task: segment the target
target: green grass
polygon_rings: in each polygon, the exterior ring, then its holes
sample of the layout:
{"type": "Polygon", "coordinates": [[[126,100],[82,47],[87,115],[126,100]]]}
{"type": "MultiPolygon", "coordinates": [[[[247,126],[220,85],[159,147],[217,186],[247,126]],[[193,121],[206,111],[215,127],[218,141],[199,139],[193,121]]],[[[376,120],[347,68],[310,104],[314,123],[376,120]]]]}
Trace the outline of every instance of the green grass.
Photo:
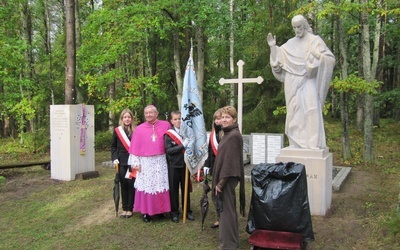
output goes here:
{"type": "MultiPolygon", "coordinates": [[[[196,220],[183,223],[173,223],[167,218],[146,223],[142,222],[141,216],[136,214],[130,219],[116,218],[112,196],[114,169],[101,166],[101,162],[109,160],[110,155],[109,151],[96,151],[96,169],[101,174],[98,178],[65,182],[50,179],[50,172],[38,166],[14,170],[0,171],[0,217],[0,249],[218,249],[218,230],[209,228],[217,216],[211,203],[204,230],[201,232],[200,209],[199,201],[202,194],[201,184],[194,184],[191,204],[196,220]]],[[[381,128],[375,128],[374,144],[376,160],[374,164],[364,164],[362,158],[363,147],[362,134],[352,128],[351,133],[352,150],[354,158],[345,162],[341,159],[340,134],[340,123],[332,121],[326,121],[326,128],[330,150],[334,155],[334,164],[340,166],[352,166],[352,172],[341,191],[333,194],[332,207],[326,217],[313,216],[313,224],[316,240],[308,244],[308,249],[395,249],[400,247],[400,215],[397,209],[399,205],[400,139],[398,132],[399,123],[383,121],[381,128]]],[[[36,154],[16,152],[11,154],[7,153],[0,154],[0,159],[7,159],[8,164],[23,160],[44,160],[49,154],[36,154]]],[[[251,249],[247,240],[249,236],[245,230],[247,219],[240,217],[240,249],[251,249]]],[[[248,212],[251,195],[251,187],[248,181],[246,187],[247,200],[246,213],[248,212]]],[[[0,145],[5,145],[1,140],[0,145]]]]}
{"type": "MultiPolygon", "coordinates": [[[[168,218],[154,221],[148,224],[142,222],[141,218],[137,213],[132,219],[125,219],[115,218],[114,207],[112,199],[112,181],[115,170],[99,167],[101,174],[99,178],[80,181],[50,183],[47,188],[38,192],[32,192],[23,197],[13,199],[2,203],[0,210],[2,214],[0,221],[0,249],[120,249],[128,247],[130,249],[189,249],[189,242],[193,240],[193,248],[203,246],[212,250],[218,235],[213,236],[214,240],[210,241],[208,236],[212,229],[201,232],[200,217],[194,222],[189,221],[178,224],[172,223],[168,218]],[[174,233],[179,233],[179,237],[170,237],[174,233]],[[203,242],[198,242],[201,237],[203,242]]],[[[38,167],[36,171],[41,173],[43,178],[48,178],[49,172],[38,167]]],[[[195,194],[201,193],[201,185],[195,184],[195,194]]],[[[193,202],[193,210],[198,217],[200,212],[193,202]]],[[[201,199],[199,195],[193,195],[193,201],[201,199]]],[[[216,218],[210,211],[209,220],[216,218]]]]}

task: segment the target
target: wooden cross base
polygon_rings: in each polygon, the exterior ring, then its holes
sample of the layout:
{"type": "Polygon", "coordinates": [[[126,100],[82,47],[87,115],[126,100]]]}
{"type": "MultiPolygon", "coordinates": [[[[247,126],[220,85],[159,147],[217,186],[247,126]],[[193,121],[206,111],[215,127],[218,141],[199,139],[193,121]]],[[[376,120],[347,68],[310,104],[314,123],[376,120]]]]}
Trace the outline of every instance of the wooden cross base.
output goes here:
{"type": "Polygon", "coordinates": [[[260,230],[256,229],[249,237],[248,241],[254,248],[252,249],[291,249],[304,250],[306,247],[306,243],[304,240],[304,236],[301,234],[289,232],[276,231],[264,230],[260,230]]]}

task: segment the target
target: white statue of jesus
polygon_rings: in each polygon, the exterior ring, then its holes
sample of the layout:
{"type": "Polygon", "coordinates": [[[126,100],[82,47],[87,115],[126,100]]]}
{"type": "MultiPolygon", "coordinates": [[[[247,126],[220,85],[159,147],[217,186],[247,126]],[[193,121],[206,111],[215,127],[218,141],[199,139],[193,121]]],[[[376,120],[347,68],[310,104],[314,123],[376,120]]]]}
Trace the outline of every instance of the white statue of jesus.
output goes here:
{"type": "Polygon", "coordinates": [[[335,62],[334,56],[320,37],[313,34],[311,29],[306,19],[302,15],[298,15],[292,18],[292,26],[295,32],[295,37],[290,39],[280,47],[276,45],[276,37],[269,33],[267,37],[267,41],[271,49],[270,62],[274,76],[280,81],[284,83],[284,88],[287,113],[286,117],[285,132],[289,140],[289,147],[312,149],[321,149],[326,148],[326,140],[322,112],[323,107],[328,90],[335,62]]]}

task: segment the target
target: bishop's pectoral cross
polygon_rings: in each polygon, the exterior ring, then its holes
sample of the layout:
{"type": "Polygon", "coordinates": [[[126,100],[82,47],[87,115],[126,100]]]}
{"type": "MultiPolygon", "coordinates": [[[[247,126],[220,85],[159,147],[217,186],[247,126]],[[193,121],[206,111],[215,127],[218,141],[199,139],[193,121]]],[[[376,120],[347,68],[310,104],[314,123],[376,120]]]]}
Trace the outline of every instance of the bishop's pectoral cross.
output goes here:
{"type": "Polygon", "coordinates": [[[243,90],[243,83],[256,83],[260,84],[262,83],[264,79],[260,76],[256,78],[243,78],[243,69],[244,61],[240,60],[237,62],[238,68],[238,78],[236,79],[227,79],[221,78],[218,82],[222,85],[226,83],[238,83],[238,120],[238,124],[240,132],[242,132],[242,120],[243,90]]]}
{"type": "Polygon", "coordinates": [[[152,127],[153,132],[151,136],[153,142],[155,142],[157,137],[156,132],[155,134],[155,130],[154,123],[152,127]]]}

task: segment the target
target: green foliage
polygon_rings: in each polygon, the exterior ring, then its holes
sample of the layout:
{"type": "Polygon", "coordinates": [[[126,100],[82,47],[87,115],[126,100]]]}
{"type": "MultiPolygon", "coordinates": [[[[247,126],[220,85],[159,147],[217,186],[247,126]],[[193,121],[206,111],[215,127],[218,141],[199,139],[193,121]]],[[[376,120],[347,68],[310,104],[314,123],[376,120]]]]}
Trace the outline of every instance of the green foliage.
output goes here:
{"type": "Polygon", "coordinates": [[[395,120],[399,120],[400,118],[400,87],[398,87],[394,89],[389,91],[383,92],[379,95],[377,96],[376,100],[381,111],[381,116],[387,118],[394,118],[395,120]]]}
{"type": "Polygon", "coordinates": [[[112,133],[109,132],[111,131],[98,131],[100,132],[96,132],[95,137],[95,142],[94,142],[96,151],[97,150],[110,150],[111,141],[112,137],[112,133]]]}
{"type": "Polygon", "coordinates": [[[386,227],[387,227],[390,233],[395,236],[400,236],[400,193],[399,196],[399,204],[396,212],[395,210],[391,215],[386,218],[385,219],[382,224],[386,227]]]}
{"type": "Polygon", "coordinates": [[[280,106],[282,107],[277,107],[273,112],[274,116],[282,115],[286,115],[287,109],[286,111],[286,106],[280,106]]]}
{"type": "Polygon", "coordinates": [[[3,176],[0,176],[0,191],[2,187],[6,180],[7,179],[3,176]]]}
{"type": "Polygon", "coordinates": [[[400,16],[400,8],[396,8],[394,9],[388,10],[387,13],[389,15],[395,15],[400,16]]]}
{"type": "Polygon", "coordinates": [[[27,122],[27,121],[33,119],[35,116],[35,110],[32,106],[31,104],[32,102],[26,98],[22,98],[22,100],[14,105],[11,109],[11,113],[15,118],[18,122],[18,131],[21,135],[24,131],[25,126],[27,122]]]}
{"type": "Polygon", "coordinates": [[[50,134],[49,127],[44,127],[38,129],[33,132],[27,133],[24,134],[24,147],[26,147],[30,152],[39,153],[45,153],[49,152],[50,148],[50,134]]]}
{"type": "Polygon", "coordinates": [[[0,141],[0,152],[7,154],[11,157],[15,157],[18,158],[18,155],[27,153],[32,154],[39,154],[48,153],[50,149],[50,140],[49,127],[45,127],[37,129],[33,132],[27,132],[23,133],[23,141],[19,140],[18,142],[13,138],[5,138],[0,141]]]}
{"type": "Polygon", "coordinates": [[[376,95],[381,84],[382,83],[376,80],[375,80],[371,82],[367,82],[364,78],[358,77],[354,74],[352,74],[346,79],[340,79],[339,77],[335,77],[332,82],[331,84],[332,88],[340,93],[341,92],[345,92],[359,94],[364,94],[364,93],[372,95],[376,95]]]}
{"type": "MultiPolygon", "coordinates": [[[[26,147],[17,142],[14,138],[10,137],[12,138],[1,139],[0,142],[0,152],[8,155],[12,157],[18,157],[18,154],[25,153],[26,151],[26,147]]],[[[3,161],[4,161],[4,159],[0,159],[3,161]]]]}
{"type": "MultiPolygon", "coordinates": [[[[383,72],[397,72],[400,62],[397,49],[400,45],[400,33],[398,29],[398,3],[393,0],[385,1],[385,9],[378,9],[371,0],[369,7],[353,1],[296,1],[252,1],[238,0],[234,2],[233,21],[230,16],[229,2],[212,0],[180,1],[165,0],[155,1],[127,1],[109,0],[100,2],[78,1],[79,6],[77,52],[77,90],[80,102],[95,106],[97,130],[107,129],[109,112],[117,114],[124,108],[129,108],[140,115],[144,105],[154,103],[161,107],[160,114],[178,108],[177,96],[178,90],[174,72],[173,37],[178,34],[182,74],[188,55],[187,53],[192,43],[194,48],[195,65],[197,61],[196,29],[204,30],[205,52],[205,75],[203,93],[203,107],[208,128],[215,109],[237,100],[236,85],[232,91],[229,85],[221,86],[217,83],[221,77],[228,78],[236,77],[237,71],[236,62],[240,59],[246,62],[244,77],[263,76],[264,84],[245,84],[243,103],[243,128],[260,132],[264,129],[274,130],[282,126],[284,111],[282,107],[284,103],[281,84],[273,77],[269,63],[269,48],[266,42],[266,36],[270,31],[276,36],[278,44],[282,44],[294,35],[289,19],[297,13],[309,17],[315,32],[323,38],[334,53],[338,56],[336,26],[335,19],[342,18],[345,31],[344,41],[348,50],[349,72],[356,72],[359,67],[359,12],[367,7],[372,15],[380,15],[388,21],[382,25],[385,36],[385,55],[378,65],[383,72]],[[234,73],[230,74],[230,35],[232,27],[234,35],[234,73]]],[[[1,23],[0,44],[0,122],[10,121],[14,131],[25,132],[34,129],[48,126],[48,105],[54,100],[54,104],[62,104],[64,100],[65,66],[65,26],[63,1],[29,1],[8,1],[0,10],[1,23]],[[28,27],[32,29],[32,34],[27,34],[28,27]]],[[[382,98],[378,95],[378,106],[385,117],[397,117],[394,111],[396,93],[385,93],[395,88],[394,80],[381,87],[382,98]]],[[[340,91],[375,93],[377,83],[373,81],[369,86],[355,85],[351,82],[337,82],[340,91]]],[[[396,79],[389,75],[386,79],[396,79]]],[[[351,110],[356,110],[353,102],[351,110]]]]}
{"type": "Polygon", "coordinates": [[[399,214],[400,216],[400,192],[398,196],[398,200],[397,211],[396,210],[398,216],[399,214]]]}
{"type": "MultiPolygon", "coordinates": [[[[286,107],[287,106],[279,106],[281,107],[277,107],[273,112],[274,116],[285,115],[286,115],[287,112],[286,107]]],[[[322,111],[324,115],[327,115],[329,112],[332,106],[332,104],[327,102],[326,102],[324,106],[323,105],[323,109],[322,111]]]]}

